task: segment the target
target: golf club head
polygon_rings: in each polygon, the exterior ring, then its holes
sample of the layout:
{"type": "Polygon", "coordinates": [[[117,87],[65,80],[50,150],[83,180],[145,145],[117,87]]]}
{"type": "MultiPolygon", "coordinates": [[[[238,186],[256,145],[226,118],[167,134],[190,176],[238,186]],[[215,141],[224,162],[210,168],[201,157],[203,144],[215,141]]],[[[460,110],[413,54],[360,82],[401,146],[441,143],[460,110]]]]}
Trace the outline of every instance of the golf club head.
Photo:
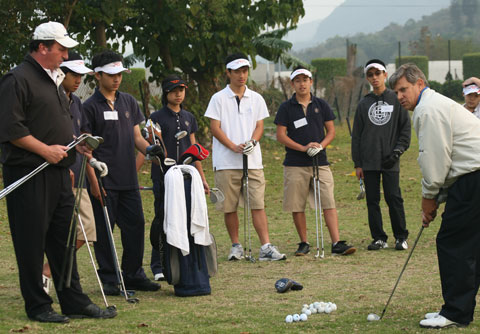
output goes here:
{"type": "Polygon", "coordinates": [[[182,164],[189,164],[193,161],[193,157],[189,156],[190,157],[186,157],[183,161],[182,164]]]}
{"type": "Polygon", "coordinates": [[[107,310],[116,311],[117,309],[115,305],[109,305],[111,306],[107,306],[107,310]]]}
{"type": "MultiPolygon", "coordinates": [[[[133,290],[126,290],[127,296],[128,297],[130,297],[134,295],[135,293],[135,291],[133,290]]],[[[120,290],[120,295],[124,296],[125,298],[125,294],[123,290],[120,290]]]]}
{"type": "Polygon", "coordinates": [[[103,138],[98,136],[87,136],[84,141],[92,150],[95,150],[99,145],[103,143],[103,138]]]}
{"type": "Polygon", "coordinates": [[[176,164],[176,161],[174,159],[170,158],[165,158],[164,161],[164,165],[167,166],[172,166],[176,164]]]}
{"type": "Polygon", "coordinates": [[[359,181],[360,187],[360,191],[358,195],[357,196],[357,200],[361,200],[365,198],[365,188],[363,182],[363,181],[361,178],[359,181]]]}
{"type": "Polygon", "coordinates": [[[372,313],[370,313],[367,317],[367,321],[377,321],[381,320],[381,317],[376,314],[372,313]]]}
{"type": "Polygon", "coordinates": [[[135,304],[139,303],[140,300],[138,298],[134,298],[130,297],[132,298],[127,298],[126,300],[128,303],[135,304]]]}
{"type": "Polygon", "coordinates": [[[251,262],[251,263],[255,263],[256,261],[254,257],[250,255],[245,255],[245,260],[251,262]]]}
{"type": "Polygon", "coordinates": [[[177,141],[183,138],[188,134],[187,131],[183,130],[183,131],[178,132],[175,134],[175,138],[177,141]]]}
{"type": "Polygon", "coordinates": [[[210,199],[211,203],[215,203],[219,202],[219,203],[224,201],[225,197],[223,193],[220,189],[216,188],[211,188],[210,191],[210,199]]]}

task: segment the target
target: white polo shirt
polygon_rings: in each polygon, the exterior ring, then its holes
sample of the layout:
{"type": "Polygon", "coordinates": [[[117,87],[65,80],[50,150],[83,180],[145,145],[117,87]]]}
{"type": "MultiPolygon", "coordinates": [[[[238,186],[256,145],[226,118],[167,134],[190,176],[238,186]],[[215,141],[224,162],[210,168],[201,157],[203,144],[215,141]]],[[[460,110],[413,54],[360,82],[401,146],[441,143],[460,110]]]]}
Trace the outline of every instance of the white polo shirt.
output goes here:
{"type": "MultiPolygon", "coordinates": [[[[214,94],[210,101],[205,114],[206,117],[220,121],[220,128],[232,142],[238,145],[250,140],[255,129],[257,121],[265,119],[269,116],[268,110],[265,102],[262,96],[246,87],[245,92],[238,105],[235,94],[228,85],[224,89],[214,94]]],[[[243,165],[242,154],[233,152],[214,137],[213,139],[212,154],[213,167],[217,170],[230,169],[242,169],[243,165]]],[[[249,169],[263,169],[260,142],[255,147],[253,153],[249,155],[248,166],[249,169]]]]}

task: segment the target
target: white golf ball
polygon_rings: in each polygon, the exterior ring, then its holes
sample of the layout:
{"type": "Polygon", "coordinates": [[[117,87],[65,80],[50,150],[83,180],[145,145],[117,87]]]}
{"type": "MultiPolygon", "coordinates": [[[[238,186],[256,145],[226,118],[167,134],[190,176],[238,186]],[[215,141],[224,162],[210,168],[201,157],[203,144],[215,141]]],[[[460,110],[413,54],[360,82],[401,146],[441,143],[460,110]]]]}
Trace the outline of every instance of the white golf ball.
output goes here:
{"type": "Polygon", "coordinates": [[[312,307],[308,309],[312,312],[310,313],[314,314],[317,313],[317,309],[314,307],[312,307]]]}
{"type": "Polygon", "coordinates": [[[307,308],[302,308],[301,314],[302,313],[307,313],[305,312],[310,309],[307,308]]]}
{"type": "Polygon", "coordinates": [[[324,311],[327,315],[328,314],[332,312],[331,306],[330,308],[327,304],[327,306],[324,311]]]}
{"type": "Polygon", "coordinates": [[[334,302],[331,307],[332,309],[332,311],[336,311],[337,310],[337,306],[334,302]]]}
{"type": "Polygon", "coordinates": [[[300,320],[303,321],[307,321],[308,318],[306,314],[304,313],[303,312],[300,316],[300,320]]]}
{"type": "Polygon", "coordinates": [[[367,320],[368,321],[375,321],[380,319],[380,317],[378,315],[371,313],[369,315],[368,313],[367,320]]]}
{"type": "Polygon", "coordinates": [[[317,309],[317,312],[320,313],[324,313],[325,311],[325,306],[324,308],[321,304],[317,309]]]}
{"type": "Polygon", "coordinates": [[[313,304],[314,308],[315,306],[317,309],[320,304],[320,302],[314,302],[313,304]]]}
{"type": "Polygon", "coordinates": [[[293,321],[296,322],[300,321],[300,317],[299,314],[294,314],[293,317],[293,321]]]}
{"type": "Polygon", "coordinates": [[[285,319],[286,323],[291,323],[293,322],[293,318],[292,315],[287,315],[285,319]]]}
{"type": "Polygon", "coordinates": [[[320,305],[325,308],[327,304],[328,303],[326,303],[322,301],[321,303],[320,301],[320,305]]]}
{"type": "Polygon", "coordinates": [[[307,315],[308,316],[309,316],[313,313],[309,310],[311,309],[307,309],[303,312],[302,313],[307,315]]]}
{"type": "Polygon", "coordinates": [[[309,305],[308,304],[304,304],[302,308],[304,308],[308,309],[309,307],[309,305]]]}

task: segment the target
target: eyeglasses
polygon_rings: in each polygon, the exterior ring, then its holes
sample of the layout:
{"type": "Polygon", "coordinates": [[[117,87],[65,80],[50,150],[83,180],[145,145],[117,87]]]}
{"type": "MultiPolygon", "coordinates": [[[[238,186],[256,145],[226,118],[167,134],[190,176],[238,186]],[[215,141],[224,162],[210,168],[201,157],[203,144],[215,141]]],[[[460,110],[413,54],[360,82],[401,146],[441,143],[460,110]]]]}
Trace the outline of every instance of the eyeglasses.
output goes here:
{"type": "Polygon", "coordinates": [[[374,72],[367,72],[367,77],[379,76],[383,74],[383,71],[378,70],[374,72]]]}

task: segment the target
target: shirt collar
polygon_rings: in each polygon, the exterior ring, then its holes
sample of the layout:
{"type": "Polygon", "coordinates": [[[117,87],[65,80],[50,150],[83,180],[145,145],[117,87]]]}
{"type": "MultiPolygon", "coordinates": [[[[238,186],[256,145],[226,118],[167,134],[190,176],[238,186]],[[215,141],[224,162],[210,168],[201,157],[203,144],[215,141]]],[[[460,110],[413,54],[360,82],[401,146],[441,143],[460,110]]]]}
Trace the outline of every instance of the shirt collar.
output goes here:
{"type": "MultiPolygon", "coordinates": [[[[245,87],[245,91],[242,98],[245,97],[250,97],[251,95],[251,91],[246,85],[245,87]]],[[[230,85],[227,85],[226,87],[230,97],[233,98],[237,95],[231,90],[230,85]]]]}

